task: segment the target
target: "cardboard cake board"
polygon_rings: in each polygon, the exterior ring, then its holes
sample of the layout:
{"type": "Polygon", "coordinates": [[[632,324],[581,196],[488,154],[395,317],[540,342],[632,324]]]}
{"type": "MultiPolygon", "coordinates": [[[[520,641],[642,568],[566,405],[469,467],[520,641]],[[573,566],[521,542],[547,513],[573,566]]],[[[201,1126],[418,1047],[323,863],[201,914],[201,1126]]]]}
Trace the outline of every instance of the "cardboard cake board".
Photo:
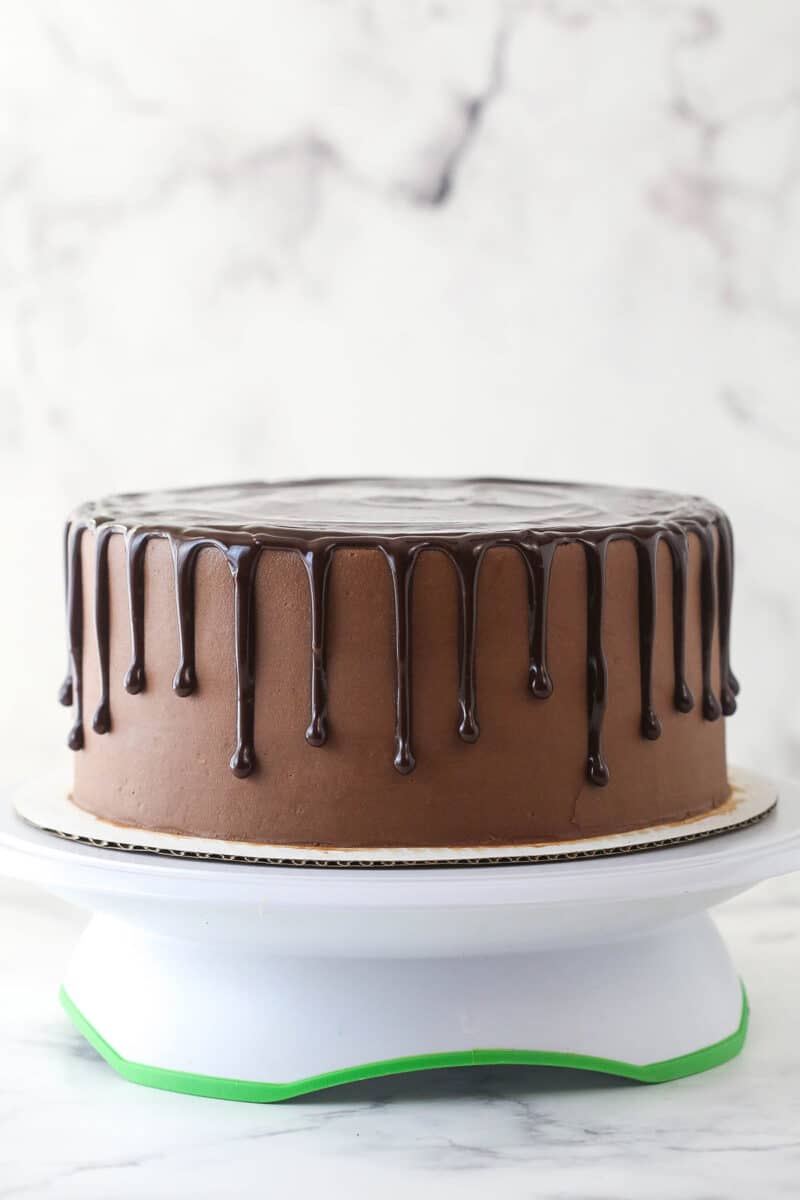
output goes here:
{"type": "Polygon", "coordinates": [[[474,846],[396,847],[346,848],[240,842],[144,830],[104,820],[78,807],[71,799],[62,775],[38,778],[15,793],[16,812],[28,823],[59,837],[109,849],[203,860],[308,867],[400,867],[496,865],[519,863],[553,862],[633,853],[685,843],[742,829],[766,817],[777,806],[777,787],[764,778],[738,768],[729,771],[731,790],[727,802],[705,815],[628,832],[557,842],[474,846]]]}

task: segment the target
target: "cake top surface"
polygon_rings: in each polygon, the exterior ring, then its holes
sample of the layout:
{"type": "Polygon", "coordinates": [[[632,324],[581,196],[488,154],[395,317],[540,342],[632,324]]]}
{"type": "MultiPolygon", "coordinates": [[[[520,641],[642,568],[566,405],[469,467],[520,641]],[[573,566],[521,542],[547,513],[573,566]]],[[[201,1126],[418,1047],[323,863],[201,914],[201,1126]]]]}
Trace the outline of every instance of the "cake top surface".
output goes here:
{"type": "Polygon", "coordinates": [[[113,496],[83,505],[74,516],[95,524],[111,523],[191,534],[191,530],[229,532],[244,530],[252,533],[289,531],[347,537],[456,535],[534,532],[560,534],[644,527],[696,520],[713,520],[719,511],[704,498],[661,491],[591,484],[502,479],[359,478],[247,483],[113,496]]]}

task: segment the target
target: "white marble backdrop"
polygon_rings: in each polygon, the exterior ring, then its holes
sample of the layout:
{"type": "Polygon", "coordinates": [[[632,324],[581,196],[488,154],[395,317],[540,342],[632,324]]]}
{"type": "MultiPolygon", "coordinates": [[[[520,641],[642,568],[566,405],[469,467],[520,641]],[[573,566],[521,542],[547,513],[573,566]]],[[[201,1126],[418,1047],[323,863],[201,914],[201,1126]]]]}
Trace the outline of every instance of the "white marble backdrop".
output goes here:
{"type": "Polygon", "coordinates": [[[451,0],[159,0],[5,1],[0,8],[0,486],[3,502],[0,612],[2,776],[17,775],[58,753],[67,724],[53,698],[62,668],[61,521],[70,506],[92,494],[164,484],[315,472],[515,473],[651,484],[704,492],[728,507],[739,539],[733,649],[744,692],[729,734],[736,759],[800,775],[800,483],[800,9],[795,1],[451,0]]]}

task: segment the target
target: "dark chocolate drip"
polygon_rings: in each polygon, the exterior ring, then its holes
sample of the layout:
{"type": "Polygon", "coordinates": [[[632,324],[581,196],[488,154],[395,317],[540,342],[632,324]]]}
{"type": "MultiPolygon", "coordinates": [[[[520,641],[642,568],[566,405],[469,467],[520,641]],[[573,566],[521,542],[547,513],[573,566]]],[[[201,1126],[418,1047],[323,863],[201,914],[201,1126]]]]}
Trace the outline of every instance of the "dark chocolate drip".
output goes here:
{"type": "Polygon", "coordinates": [[[557,546],[556,540],[539,544],[534,542],[522,545],[521,549],[528,573],[528,610],[529,656],[528,684],[532,695],[538,699],[546,699],[552,695],[553,687],[547,663],[547,618],[550,576],[553,556],[557,546]]]}
{"type": "Polygon", "coordinates": [[[71,688],[71,699],[75,707],[74,721],[67,740],[69,748],[76,751],[84,746],[83,711],[83,590],[81,544],[85,525],[75,521],[70,527],[67,560],[67,603],[68,647],[71,688]]]}
{"type": "Polygon", "coordinates": [[[526,564],[528,583],[529,688],[535,697],[545,699],[553,690],[547,662],[548,595],[553,557],[559,547],[576,542],[583,546],[587,575],[587,636],[588,778],[599,787],[610,779],[602,748],[602,724],[607,701],[607,666],[602,643],[607,548],[612,539],[632,540],[637,552],[641,686],[641,734],[657,738],[661,727],[653,707],[653,651],[656,623],[656,562],[660,538],[670,547],[673,570],[674,707],[688,713],[694,702],[686,682],[686,650],[688,533],[697,534],[701,551],[701,608],[703,715],[708,721],[733,711],[738,686],[729,664],[730,616],[733,579],[733,547],[730,523],[720,510],[699,498],[525,481],[476,480],[458,484],[391,481],[334,481],[205,489],[156,497],[127,496],[81,509],[65,530],[65,576],[69,661],[59,700],[77,709],[68,741],[73,750],[83,746],[83,598],[81,542],[86,527],[95,532],[95,623],[101,692],[92,727],[100,734],[110,730],[109,679],[109,540],[116,531],[125,538],[132,657],[124,687],[133,694],[145,688],[145,547],[150,537],[168,537],[173,557],[180,657],[172,687],[182,697],[195,691],[195,571],[198,552],[208,546],[224,553],[233,576],[237,694],[236,747],[230,765],[236,775],[245,778],[254,769],[255,657],[255,577],[259,557],[264,549],[298,553],[304,560],[310,591],[311,712],[305,739],[314,747],[326,743],[328,701],[326,671],[327,582],[333,555],[340,548],[381,550],[391,571],[395,624],[395,768],[404,775],[414,770],[411,681],[413,573],[420,551],[442,551],[455,566],[459,599],[458,732],[465,742],[475,742],[479,733],[476,692],[477,590],[484,553],[496,547],[515,547],[526,564]],[[343,525],[314,523],[328,493],[344,509],[343,525]],[[713,691],[711,669],[715,619],[718,623],[722,709],[713,691]],[[465,493],[480,500],[472,515],[461,516],[465,493]],[[261,504],[277,513],[269,523],[259,518],[261,504]],[[335,498],[353,486],[357,500],[335,498]],[[440,523],[444,513],[457,515],[453,526],[440,523]],[[414,518],[398,519],[407,508],[414,518]]]}
{"type": "Polygon", "coordinates": [[[254,589],[256,569],[260,548],[254,545],[232,547],[227,555],[234,581],[235,651],[237,692],[236,715],[236,748],[230,761],[231,770],[239,778],[244,778],[251,774],[255,765],[254,742],[255,690],[255,618],[254,589]]]}
{"type": "Polygon", "coordinates": [[[686,660],[687,573],[688,569],[688,542],[686,534],[680,529],[671,528],[664,535],[671,553],[673,570],[672,604],[673,612],[674,707],[683,714],[692,711],[694,704],[694,698],[685,678],[686,660]]]}
{"type": "Polygon", "coordinates": [[[315,747],[322,747],[327,740],[327,702],[326,653],[325,641],[326,627],[327,585],[333,551],[331,544],[309,549],[303,556],[308,579],[310,594],[311,645],[310,720],[305,735],[308,744],[315,747]]]}
{"type": "Polygon", "coordinates": [[[178,541],[171,539],[178,627],[179,661],[173,680],[172,688],[179,697],[187,697],[195,691],[197,686],[195,655],[195,571],[197,555],[202,546],[201,541],[178,541]]]}
{"type": "Polygon", "coordinates": [[[657,532],[648,537],[636,539],[636,549],[638,564],[638,593],[641,705],[641,735],[649,740],[657,740],[661,734],[661,724],[653,706],[653,690],[652,686],[653,660],[656,620],[656,584],[657,554],[661,533],[657,532]]]}
{"type": "Polygon", "coordinates": [[[703,718],[710,721],[718,720],[722,712],[720,705],[712,687],[712,654],[715,620],[716,596],[714,563],[715,552],[713,531],[710,526],[695,525],[695,531],[700,539],[701,553],[701,648],[703,691],[703,718]]]}
{"type": "Polygon", "coordinates": [[[605,577],[607,538],[596,542],[584,541],[587,577],[587,669],[588,737],[587,776],[592,784],[601,787],[606,786],[609,781],[609,770],[604,758],[602,746],[602,727],[607,701],[607,665],[603,644],[603,606],[605,591],[605,577]]]}
{"type": "Polygon", "coordinates": [[[95,535],[95,584],[94,607],[96,642],[98,658],[100,695],[98,704],[92,718],[92,728],[96,734],[106,734],[111,728],[111,720],[109,694],[110,623],[109,602],[109,565],[108,558],[110,538],[113,532],[112,525],[104,525],[97,529],[95,535]]]}
{"type": "Polygon", "coordinates": [[[388,563],[392,582],[395,623],[395,742],[394,767],[402,774],[409,774],[416,765],[412,747],[412,708],[411,685],[411,593],[414,569],[418,552],[417,548],[404,543],[384,545],[380,547],[388,563]]]}
{"type": "Polygon", "coordinates": [[[144,559],[147,541],[151,535],[147,530],[133,529],[126,537],[129,613],[131,644],[131,660],[124,682],[125,690],[131,694],[137,694],[145,690],[146,684],[144,661],[145,627],[144,618],[145,602],[144,559]]]}
{"type": "Polygon", "coordinates": [[[71,707],[73,703],[73,683],[71,674],[68,670],[58,690],[58,702],[65,707],[71,707]]]}
{"type": "MultiPolygon", "coordinates": [[[[69,585],[70,540],[71,522],[66,522],[64,532],[64,570],[65,592],[65,609],[67,616],[67,623],[69,626],[69,585]]],[[[70,707],[73,702],[73,687],[69,651],[68,652],[67,668],[64,679],[59,689],[58,696],[59,703],[63,706],[70,707]]]]}
{"type": "Polygon", "coordinates": [[[717,550],[718,575],[717,580],[719,595],[719,636],[720,674],[720,699],[722,711],[725,716],[731,716],[736,710],[736,696],[739,690],[739,684],[730,667],[730,628],[733,581],[733,537],[730,522],[726,516],[720,515],[717,524],[718,545],[717,550]]]}
{"type": "Polygon", "coordinates": [[[477,594],[480,568],[485,548],[480,544],[466,544],[454,560],[457,575],[459,599],[459,633],[458,734],[464,742],[473,743],[477,741],[480,731],[477,714],[476,675],[475,661],[476,649],[477,594]]]}

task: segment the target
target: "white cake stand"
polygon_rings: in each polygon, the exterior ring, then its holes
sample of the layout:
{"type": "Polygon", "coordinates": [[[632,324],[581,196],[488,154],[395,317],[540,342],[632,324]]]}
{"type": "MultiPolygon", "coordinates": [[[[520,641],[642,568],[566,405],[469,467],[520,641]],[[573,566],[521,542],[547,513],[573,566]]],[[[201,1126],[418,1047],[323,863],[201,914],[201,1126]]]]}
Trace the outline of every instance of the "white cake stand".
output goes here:
{"type": "Polygon", "coordinates": [[[62,990],[62,1002],[78,1028],[117,1071],[134,1082],[188,1093],[256,1101],[279,1100],[346,1081],[429,1067],[495,1063],[564,1064],[656,1083],[707,1069],[733,1057],[743,1045],[747,1023],[747,998],[707,909],[769,877],[800,869],[800,787],[779,783],[779,808],[756,825],[710,839],[626,856],[498,867],[355,869],[253,866],[139,855],[63,841],[26,824],[6,806],[0,818],[0,872],[34,883],[94,913],[74,953],[62,990]]]}

